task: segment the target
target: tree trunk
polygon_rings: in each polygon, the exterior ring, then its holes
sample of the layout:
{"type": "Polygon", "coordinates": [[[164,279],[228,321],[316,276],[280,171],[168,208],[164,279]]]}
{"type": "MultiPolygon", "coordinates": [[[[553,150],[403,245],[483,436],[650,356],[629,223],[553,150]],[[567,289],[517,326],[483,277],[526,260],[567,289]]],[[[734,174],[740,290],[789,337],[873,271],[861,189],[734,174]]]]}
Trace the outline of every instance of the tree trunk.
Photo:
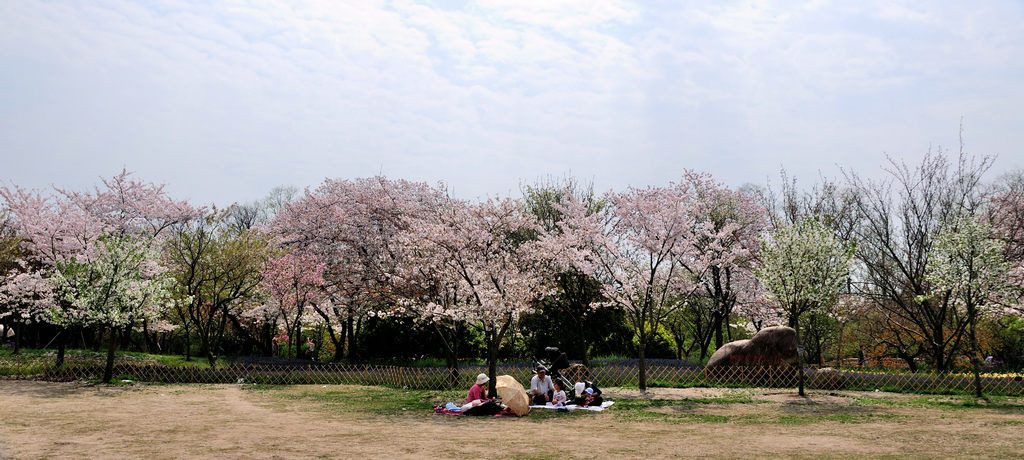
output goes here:
{"type": "Polygon", "coordinates": [[[123,331],[120,331],[120,335],[121,341],[120,349],[124,349],[126,350],[130,348],[131,342],[130,344],[132,324],[130,323],[124,327],[123,331]]]}
{"type": "Polygon", "coordinates": [[[358,358],[358,346],[357,339],[359,332],[361,329],[362,318],[358,318],[355,322],[354,329],[351,331],[349,339],[349,353],[350,359],[354,358],[358,358]]]}
{"type": "Polygon", "coordinates": [[[303,344],[301,340],[302,330],[300,319],[296,317],[295,330],[293,336],[293,341],[295,345],[295,359],[305,359],[304,353],[302,350],[302,346],[303,344]]]}
{"type": "MultiPolygon", "coordinates": [[[[57,346],[58,344],[58,349],[56,359],[56,366],[60,367],[64,364],[66,347],[67,337],[58,337],[57,346]]],[[[59,336],[63,332],[68,332],[66,328],[65,330],[58,332],[59,336]]]]}
{"type": "Polygon", "coordinates": [[[982,388],[980,376],[980,369],[981,363],[980,356],[980,352],[977,340],[976,331],[976,317],[974,320],[970,320],[969,328],[971,347],[971,352],[970,356],[972,364],[974,381],[975,392],[976,398],[982,398],[982,388]]]}
{"type": "Polygon", "coordinates": [[[326,329],[329,339],[334,347],[334,354],[332,358],[331,357],[332,362],[338,362],[342,355],[338,352],[339,346],[339,340],[338,334],[331,325],[330,322],[325,320],[326,329]]]}
{"type": "Polygon", "coordinates": [[[208,346],[206,355],[209,365],[211,369],[216,369],[216,360],[217,360],[216,356],[212,352],[208,346]]]}
{"type": "Polygon", "coordinates": [[[107,358],[103,378],[103,382],[109,384],[112,378],[113,367],[118,338],[117,328],[110,326],[109,331],[107,358]]]}
{"type": "Polygon", "coordinates": [[[191,335],[188,327],[186,322],[186,326],[184,328],[185,350],[185,361],[191,361],[191,335]]]}
{"type": "Polygon", "coordinates": [[[731,334],[731,329],[730,325],[731,321],[731,316],[728,312],[724,316],[724,326],[727,334],[727,338],[728,342],[732,342],[733,338],[731,334]]]}
{"type": "Polygon", "coordinates": [[[334,355],[332,360],[335,362],[340,362],[344,360],[344,352],[345,348],[344,344],[345,340],[343,333],[336,341],[332,336],[332,342],[334,345],[334,355]]]}
{"type": "Polygon", "coordinates": [[[342,361],[345,356],[347,337],[347,328],[345,323],[342,323],[340,329],[338,340],[336,343],[335,354],[335,361],[342,361]]]}
{"type": "Polygon", "coordinates": [[[845,325],[840,325],[839,330],[837,342],[836,363],[836,369],[841,369],[843,360],[842,353],[843,336],[845,325]]]}
{"type": "Polygon", "coordinates": [[[646,336],[641,335],[638,346],[639,367],[638,386],[641,392],[646,392],[647,386],[646,363],[645,356],[646,336]]]}
{"type": "Polygon", "coordinates": [[[942,344],[944,340],[944,330],[940,327],[936,327],[933,342],[934,346],[933,353],[934,366],[937,371],[942,372],[947,371],[950,364],[946,358],[945,354],[945,350],[942,344]]]}
{"type": "Polygon", "coordinates": [[[581,361],[583,365],[588,369],[590,368],[589,355],[589,343],[586,336],[586,332],[584,332],[581,338],[582,342],[582,357],[581,361]]]}
{"type": "Polygon", "coordinates": [[[908,366],[908,368],[912,373],[916,373],[918,369],[917,368],[917,364],[914,357],[904,352],[899,352],[897,356],[903,359],[908,366]]]}
{"type": "Polygon", "coordinates": [[[453,344],[453,346],[449,348],[447,355],[446,362],[449,378],[449,388],[455,388],[458,386],[459,378],[459,367],[457,355],[457,344],[453,344]]]}
{"type": "Polygon", "coordinates": [[[488,375],[490,379],[488,387],[488,395],[491,396],[496,395],[496,365],[499,340],[494,332],[489,332],[485,334],[487,343],[488,359],[488,375]]]}
{"type": "Polygon", "coordinates": [[[147,353],[154,353],[159,350],[159,346],[157,340],[157,333],[150,333],[148,326],[148,319],[143,319],[142,326],[143,344],[147,353]]]}
{"type": "Polygon", "coordinates": [[[346,324],[348,338],[347,356],[350,361],[355,358],[354,354],[355,348],[354,341],[355,343],[354,322],[353,313],[350,308],[346,324]]]}
{"type": "Polygon", "coordinates": [[[673,339],[675,343],[676,355],[676,360],[683,360],[684,350],[685,338],[681,337],[677,334],[673,334],[673,339]]]}
{"type": "Polygon", "coordinates": [[[801,396],[805,396],[805,391],[804,354],[802,351],[802,345],[798,320],[796,317],[792,317],[790,323],[796,332],[796,336],[798,348],[798,381],[799,387],[798,394],[801,396]]]}
{"type": "Polygon", "coordinates": [[[457,388],[459,383],[459,378],[460,374],[458,360],[458,328],[456,324],[449,328],[446,326],[437,325],[436,329],[446,347],[446,366],[448,370],[448,384],[449,388],[457,388]]]}
{"type": "Polygon", "coordinates": [[[20,350],[20,338],[22,333],[22,329],[21,324],[16,322],[14,330],[15,330],[14,344],[14,348],[12,354],[19,354],[20,350]]]}
{"type": "Polygon", "coordinates": [[[722,318],[720,314],[716,313],[715,312],[712,326],[714,329],[715,342],[716,350],[721,348],[724,343],[723,339],[722,328],[722,318]]]}

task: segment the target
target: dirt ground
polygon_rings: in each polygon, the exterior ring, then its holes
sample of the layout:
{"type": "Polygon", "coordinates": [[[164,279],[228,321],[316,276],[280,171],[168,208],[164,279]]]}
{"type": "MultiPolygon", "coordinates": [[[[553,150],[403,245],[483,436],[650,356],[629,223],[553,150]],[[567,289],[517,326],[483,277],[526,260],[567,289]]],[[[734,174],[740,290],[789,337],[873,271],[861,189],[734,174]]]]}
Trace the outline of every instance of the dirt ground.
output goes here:
{"type": "Polygon", "coordinates": [[[425,457],[464,458],[572,458],[643,457],[647,458],[784,456],[789,457],[953,457],[1000,457],[1024,455],[1024,407],[996,403],[993,407],[949,408],[901,404],[919,397],[873,393],[822,393],[805,400],[783,391],[757,391],[740,394],[747,402],[706,403],[717,398],[734,397],[737,390],[695,389],[656,389],[644,396],[636,391],[608,389],[605,396],[625,402],[600,413],[481,418],[435,415],[426,410],[387,416],[333,410],[315,397],[338,387],[298,386],[256,392],[237,385],[137,385],[124,387],[0,380],[0,458],[177,458],[200,457],[241,458],[421,458],[425,457]],[[646,397],[662,401],[655,407],[630,409],[627,401],[641,401],[646,397]],[[874,404],[863,405],[863,397],[870,397],[874,404]]]}

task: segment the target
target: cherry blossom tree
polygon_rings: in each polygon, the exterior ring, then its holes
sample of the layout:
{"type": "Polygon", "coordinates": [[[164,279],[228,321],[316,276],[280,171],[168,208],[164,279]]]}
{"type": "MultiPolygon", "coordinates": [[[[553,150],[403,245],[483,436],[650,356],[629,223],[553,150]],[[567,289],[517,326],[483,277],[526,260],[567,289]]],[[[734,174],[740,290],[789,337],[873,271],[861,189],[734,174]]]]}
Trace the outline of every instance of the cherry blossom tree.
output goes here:
{"type": "Polygon", "coordinates": [[[539,230],[536,220],[524,210],[520,202],[510,199],[491,199],[474,204],[445,196],[423,216],[411,219],[408,228],[399,238],[408,252],[408,263],[424,267],[423,273],[432,276],[442,295],[420,297],[425,303],[418,305],[416,311],[423,316],[435,321],[451,320],[464,322],[476,328],[483,334],[487,349],[488,370],[493,394],[499,345],[520,315],[533,309],[535,300],[547,290],[542,270],[540,246],[527,235],[539,230]]]}
{"type": "Polygon", "coordinates": [[[53,292],[52,287],[46,280],[41,271],[33,269],[22,261],[22,266],[9,272],[0,279],[0,326],[0,339],[6,338],[8,329],[13,327],[15,333],[13,353],[18,353],[20,346],[21,326],[46,321],[48,311],[53,302],[53,292]]]}
{"type": "MultiPolygon", "coordinates": [[[[810,312],[828,311],[838,302],[846,287],[854,248],[852,244],[839,241],[832,232],[816,220],[805,219],[794,225],[788,225],[775,229],[763,240],[761,254],[762,263],[756,272],[773,300],[782,310],[790,326],[796,330],[798,345],[800,342],[800,317],[810,312]]],[[[799,395],[804,396],[804,352],[799,353],[799,395]]]]}
{"type": "MultiPolygon", "coordinates": [[[[389,310],[380,312],[378,314],[395,317],[410,317],[422,324],[427,324],[435,330],[445,347],[446,353],[445,359],[451,386],[457,385],[459,380],[459,342],[467,326],[465,316],[461,314],[461,307],[466,301],[459,282],[452,277],[447,267],[440,264],[424,264],[426,260],[435,261],[429,257],[431,249],[421,240],[412,236],[404,240],[402,263],[396,266],[395,272],[391,274],[394,306],[389,310]]],[[[400,245],[403,240],[400,235],[400,245]]]]}
{"type": "Polygon", "coordinates": [[[753,264],[750,272],[742,271],[734,281],[735,290],[742,293],[737,299],[736,313],[749,321],[756,332],[768,326],[785,325],[785,319],[781,313],[782,309],[773,301],[769,298],[769,294],[756,275],[757,269],[760,265],[759,260],[753,264]]]}
{"type": "Polygon", "coordinates": [[[1005,243],[1005,258],[1010,265],[1007,275],[1009,283],[1018,289],[1018,299],[1014,301],[1008,301],[1004,307],[1004,313],[1015,315],[1024,315],[1024,307],[1019,296],[1024,292],[1024,172],[1008,175],[1004,180],[1005,184],[992,196],[990,210],[990,219],[994,230],[1005,243]]]}
{"type": "Polygon", "coordinates": [[[262,285],[273,297],[281,313],[280,317],[290,338],[289,349],[293,343],[297,354],[301,343],[301,333],[304,316],[308,313],[312,306],[321,301],[323,297],[323,287],[325,283],[323,276],[325,267],[312,252],[305,250],[294,250],[269,259],[263,277],[262,285]]]}
{"type": "Polygon", "coordinates": [[[683,261],[695,261],[700,256],[694,253],[696,219],[693,212],[694,190],[686,182],[665,187],[631,188],[624,192],[607,194],[604,198],[606,205],[597,213],[591,213],[579,200],[569,200],[564,209],[565,218],[559,225],[561,231],[544,239],[545,254],[565,260],[601,281],[605,300],[623,308],[638,340],[639,387],[646,391],[646,346],[668,315],[681,307],[699,286],[696,281],[706,274],[694,268],[688,270],[683,261]]]}
{"type": "Polygon", "coordinates": [[[437,201],[438,190],[421,183],[377,177],[352,180],[325,180],[318,188],[306,191],[303,196],[283,206],[270,226],[284,247],[309,249],[324,265],[325,289],[329,302],[316,303],[312,307],[321,317],[330,338],[335,345],[336,359],[341,359],[347,341],[349,357],[354,357],[358,333],[364,318],[389,309],[394,302],[394,274],[401,261],[401,248],[396,245],[397,235],[406,229],[408,220],[422,214],[430,204],[437,201]]]}
{"type": "MultiPolygon", "coordinates": [[[[101,241],[107,237],[119,241],[130,236],[136,244],[145,244],[158,249],[166,235],[166,230],[176,223],[196,217],[203,212],[185,202],[172,199],[165,192],[163,186],[136,180],[126,170],[113,177],[101,179],[103,184],[85,192],[55,188],[49,194],[17,188],[0,188],[0,196],[4,199],[11,218],[11,224],[16,230],[23,248],[28,251],[27,259],[31,263],[41,265],[51,279],[62,269],[81,266],[94,262],[101,264],[109,252],[101,241]]],[[[53,313],[63,327],[85,325],[65,320],[86,316],[73,311],[81,305],[64,295],[59,297],[53,313]]],[[[58,364],[63,362],[65,342],[58,339],[58,364]]],[[[58,283],[53,287],[66,293],[80,291],[58,283]]],[[[65,274],[63,280],[73,279],[73,274],[65,274]]],[[[127,332],[132,324],[122,324],[127,332]]]]}
{"type": "MultiPolygon", "coordinates": [[[[693,236],[687,240],[692,247],[690,252],[693,256],[682,260],[682,265],[694,278],[700,286],[698,292],[711,301],[705,303],[711,310],[708,315],[711,321],[709,331],[714,333],[715,349],[720,348],[724,344],[723,329],[731,341],[730,323],[737,305],[757,302],[761,298],[755,297],[757,290],[741,288],[751,284],[757,251],[760,245],[759,238],[768,223],[765,209],[759,204],[756,197],[742,191],[732,190],[713,179],[710,175],[687,171],[681,184],[692,198],[687,203],[694,218],[693,236]]],[[[703,359],[710,342],[710,336],[701,338],[701,358],[703,359]]]]}
{"type": "MultiPolygon", "coordinates": [[[[537,314],[546,319],[549,315],[556,315],[563,320],[553,322],[557,334],[577,345],[583,366],[589,366],[589,345],[596,341],[604,331],[595,322],[597,309],[605,305],[601,300],[601,283],[571,264],[571,260],[551,256],[548,270],[554,289],[553,293],[542,301],[537,314]]],[[[536,217],[544,233],[560,233],[559,223],[564,219],[563,208],[569,200],[575,200],[587,208],[589,213],[597,213],[604,204],[593,190],[592,185],[583,186],[570,177],[562,180],[543,180],[523,188],[523,202],[527,212],[536,217]]],[[[551,248],[554,256],[561,248],[551,248]]]]}
{"type": "Polygon", "coordinates": [[[0,206],[0,274],[5,274],[22,268],[23,260],[25,254],[25,250],[22,246],[21,238],[19,238],[14,227],[8,217],[8,211],[0,206]]]}
{"type": "Polygon", "coordinates": [[[956,307],[954,313],[961,316],[960,322],[965,324],[970,348],[969,357],[973,368],[976,397],[982,397],[980,374],[981,360],[977,332],[978,324],[983,317],[996,313],[1007,298],[1012,298],[1012,289],[1007,277],[1012,266],[1004,259],[1005,242],[995,237],[990,226],[977,217],[963,214],[944,226],[936,237],[929,258],[927,279],[933,284],[932,296],[944,296],[956,307]]]}

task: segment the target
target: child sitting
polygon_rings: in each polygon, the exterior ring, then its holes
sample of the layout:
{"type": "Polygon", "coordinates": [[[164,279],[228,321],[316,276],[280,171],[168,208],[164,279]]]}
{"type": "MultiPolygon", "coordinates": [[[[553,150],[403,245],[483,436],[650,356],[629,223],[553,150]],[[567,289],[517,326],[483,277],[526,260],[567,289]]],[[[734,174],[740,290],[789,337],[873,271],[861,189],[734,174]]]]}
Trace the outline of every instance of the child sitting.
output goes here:
{"type": "Polygon", "coordinates": [[[558,380],[554,380],[554,391],[551,402],[553,406],[560,407],[564,407],[567,399],[563,386],[562,382],[558,380]]]}

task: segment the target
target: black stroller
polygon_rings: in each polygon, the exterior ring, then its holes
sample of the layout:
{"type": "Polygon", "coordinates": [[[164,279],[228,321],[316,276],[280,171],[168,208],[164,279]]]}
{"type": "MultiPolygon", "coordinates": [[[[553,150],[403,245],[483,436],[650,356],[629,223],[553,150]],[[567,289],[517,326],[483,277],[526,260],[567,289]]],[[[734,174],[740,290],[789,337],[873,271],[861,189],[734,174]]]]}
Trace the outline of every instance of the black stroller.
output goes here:
{"type": "Polygon", "coordinates": [[[547,356],[547,360],[538,360],[535,356],[534,360],[536,369],[542,368],[546,369],[548,375],[552,380],[556,380],[560,382],[566,394],[568,402],[574,400],[576,396],[573,382],[571,382],[559,372],[569,367],[570,363],[565,352],[561,352],[558,347],[548,347],[544,350],[547,356]]]}

